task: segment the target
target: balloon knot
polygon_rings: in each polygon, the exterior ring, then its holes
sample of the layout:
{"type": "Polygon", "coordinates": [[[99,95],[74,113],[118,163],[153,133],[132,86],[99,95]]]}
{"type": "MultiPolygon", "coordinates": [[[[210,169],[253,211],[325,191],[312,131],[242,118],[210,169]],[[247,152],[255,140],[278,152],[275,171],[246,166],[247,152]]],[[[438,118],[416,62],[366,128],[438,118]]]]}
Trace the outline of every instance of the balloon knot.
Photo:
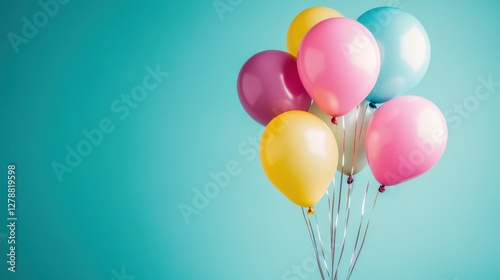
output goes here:
{"type": "Polygon", "coordinates": [[[308,212],[309,215],[311,215],[315,214],[315,211],[313,207],[311,207],[313,206],[309,207],[308,212]]]}
{"type": "Polygon", "coordinates": [[[331,122],[331,123],[335,125],[338,124],[336,117],[332,117],[331,122]]]}
{"type": "Polygon", "coordinates": [[[351,176],[349,176],[347,180],[348,185],[349,184],[352,184],[354,180],[355,179],[351,176]]]}
{"type": "Polygon", "coordinates": [[[385,190],[385,185],[380,185],[379,189],[377,190],[381,193],[384,193],[386,189],[385,190]]]}
{"type": "Polygon", "coordinates": [[[370,101],[369,106],[371,109],[377,109],[377,105],[375,103],[371,102],[370,101]]]}

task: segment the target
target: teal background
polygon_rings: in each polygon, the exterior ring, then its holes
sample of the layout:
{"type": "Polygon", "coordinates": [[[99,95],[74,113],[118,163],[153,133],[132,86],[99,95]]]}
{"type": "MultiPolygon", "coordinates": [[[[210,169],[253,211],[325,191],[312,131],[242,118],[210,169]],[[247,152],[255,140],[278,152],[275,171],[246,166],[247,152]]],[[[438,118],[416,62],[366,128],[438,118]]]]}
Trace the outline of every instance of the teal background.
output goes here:
{"type": "MultiPolygon", "coordinates": [[[[314,254],[298,207],[285,199],[267,180],[247,138],[258,136],[262,128],[245,114],[237,98],[236,80],[240,67],[251,55],[266,49],[286,49],[285,41],[288,24],[298,12],[312,5],[327,5],[354,19],[372,7],[398,3],[394,1],[279,1],[249,0],[221,2],[237,4],[219,18],[212,1],[70,1],[15,53],[6,35],[10,32],[21,34],[23,16],[30,18],[42,8],[34,1],[1,1],[0,54],[1,171],[7,173],[7,164],[17,164],[17,273],[7,272],[7,228],[0,225],[0,279],[104,279],[128,280],[177,279],[281,279],[284,273],[314,254]],[[111,119],[116,128],[60,182],[51,167],[54,161],[64,163],[67,145],[74,148],[85,138],[80,131],[97,128],[103,118],[111,119]],[[192,205],[193,189],[201,189],[212,180],[209,173],[224,170],[231,160],[238,162],[241,172],[187,223],[178,208],[183,204],[192,205]],[[113,101],[142,83],[147,65],[171,74],[123,120],[109,108],[113,101]],[[248,154],[237,150],[241,144],[248,154]],[[125,271],[129,277],[117,277],[125,271]]],[[[500,81],[499,3],[495,1],[401,1],[399,6],[418,17],[429,32],[432,48],[431,64],[426,76],[411,93],[430,99],[446,113],[449,126],[449,143],[443,158],[429,173],[383,193],[372,217],[367,243],[352,279],[500,279],[500,268],[498,162],[498,107],[500,87],[496,86],[490,97],[467,115],[453,113],[454,104],[464,104],[473,93],[481,76],[500,81]]],[[[0,194],[0,219],[6,224],[7,192],[5,188],[0,194]]],[[[316,270],[308,279],[320,279],[316,270]]],[[[359,181],[370,179],[367,170],[359,181]]]]}

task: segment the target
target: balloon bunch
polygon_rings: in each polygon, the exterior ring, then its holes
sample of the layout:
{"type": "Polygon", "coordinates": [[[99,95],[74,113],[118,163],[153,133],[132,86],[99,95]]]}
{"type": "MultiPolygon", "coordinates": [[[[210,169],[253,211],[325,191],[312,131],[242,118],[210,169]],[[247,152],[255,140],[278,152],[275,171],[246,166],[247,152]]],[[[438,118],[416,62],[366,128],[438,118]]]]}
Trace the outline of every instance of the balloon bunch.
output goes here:
{"type": "MultiPolygon", "coordinates": [[[[308,209],[308,214],[315,214],[314,206],[326,193],[329,203],[329,214],[332,252],[334,252],[338,218],[341,209],[342,177],[347,176],[346,216],[342,252],[345,244],[345,233],[349,216],[351,188],[354,184],[354,176],[368,164],[375,178],[380,184],[375,200],[374,206],[379,193],[384,192],[386,186],[393,186],[421,175],[434,166],[443,154],[447,141],[447,126],[443,115],[436,105],[424,98],[405,94],[422,80],[429,65],[430,57],[430,43],[424,27],[413,15],[395,7],[380,7],[367,11],[356,20],[344,17],[338,11],[325,7],[312,7],[301,12],[292,20],[287,37],[288,51],[270,50],[255,54],[243,66],[239,74],[237,87],[240,101],[248,114],[265,128],[260,144],[260,158],[265,173],[273,185],[295,204],[308,209]],[[335,212],[335,184],[334,177],[337,170],[341,175],[337,211],[335,212]],[[331,201],[328,191],[332,181],[334,188],[331,201]]],[[[326,264],[324,249],[319,235],[319,246],[309,217],[302,208],[315,251],[322,278],[337,279],[333,255],[330,270],[326,264]],[[319,256],[323,255],[324,267],[319,256]]],[[[364,242],[357,246],[361,228],[360,224],[353,253],[349,265],[347,280],[351,275],[364,242]]],[[[364,215],[367,187],[362,207],[364,215]]],[[[365,229],[364,238],[368,229],[369,221],[365,229]]]]}

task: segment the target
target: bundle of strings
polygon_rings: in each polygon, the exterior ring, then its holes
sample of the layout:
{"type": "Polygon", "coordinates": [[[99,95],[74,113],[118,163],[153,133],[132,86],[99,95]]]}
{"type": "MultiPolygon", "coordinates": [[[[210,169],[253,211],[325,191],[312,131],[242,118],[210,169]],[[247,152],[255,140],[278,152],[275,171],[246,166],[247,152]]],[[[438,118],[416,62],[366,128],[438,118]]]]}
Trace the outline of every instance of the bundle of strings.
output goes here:
{"type": "MultiPolygon", "coordinates": [[[[326,192],[328,207],[328,217],[330,238],[329,239],[330,246],[327,247],[321,235],[320,223],[316,211],[310,207],[307,213],[303,207],[301,209],[314,250],[315,256],[319,271],[322,280],[329,279],[333,280],[342,279],[350,279],[355,268],[365,243],[370,224],[370,219],[377,202],[379,191],[376,192],[370,212],[366,211],[367,201],[370,196],[370,184],[368,181],[362,195],[359,224],[353,229],[357,228],[353,245],[347,247],[348,230],[352,228],[349,224],[351,212],[351,205],[355,186],[354,181],[354,159],[351,168],[349,175],[346,181],[348,186],[343,184],[346,151],[345,134],[345,125],[344,118],[342,118],[343,139],[340,184],[340,188],[336,189],[335,178],[332,183],[332,193],[326,192]],[[352,249],[349,259],[344,258],[347,248],[352,249]],[[343,195],[344,189],[347,187],[347,194],[343,195]],[[346,265],[342,270],[338,269],[345,263],[346,265]],[[343,220],[343,224],[339,224],[339,220],[343,220]],[[313,226],[312,217],[314,221],[313,226]]],[[[356,151],[356,144],[360,142],[361,133],[357,136],[358,126],[359,105],[357,106],[356,123],[352,153],[352,158],[354,158],[356,151]]],[[[333,125],[338,129],[338,124],[332,120],[333,125]]],[[[368,104],[372,109],[374,105],[368,104]]],[[[361,132],[363,128],[361,123],[361,132]]]]}

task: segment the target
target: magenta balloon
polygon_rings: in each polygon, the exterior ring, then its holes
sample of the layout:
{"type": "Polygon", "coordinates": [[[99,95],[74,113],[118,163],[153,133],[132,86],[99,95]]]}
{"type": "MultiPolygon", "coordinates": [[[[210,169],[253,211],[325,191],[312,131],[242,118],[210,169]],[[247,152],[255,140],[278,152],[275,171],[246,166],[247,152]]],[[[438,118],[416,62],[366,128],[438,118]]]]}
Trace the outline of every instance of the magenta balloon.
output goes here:
{"type": "Polygon", "coordinates": [[[237,84],[238,94],[241,103],[248,114],[255,120],[262,125],[266,126],[274,117],[284,112],[292,110],[299,110],[308,111],[311,104],[311,99],[302,84],[299,77],[295,57],[288,53],[276,50],[269,50],[258,53],[253,56],[245,63],[240,71],[237,84]]]}
{"type": "Polygon", "coordinates": [[[314,26],[305,36],[299,48],[297,60],[300,78],[308,93],[321,110],[331,116],[338,117],[346,114],[363,101],[374,87],[380,71],[380,55],[378,46],[374,37],[366,27],[352,19],[339,17],[325,20],[314,26]]]}
{"type": "Polygon", "coordinates": [[[446,121],[442,113],[435,104],[424,98],[416,96],[403,96],[394,98],[383,105],[376,111],[367,127],[365,138],[365,147],[369,166],[378,182],[386,186],[398,184],[416,177],[426,172],[436,164],[443,154],[446,146],[448,133],[446,121]]]}

